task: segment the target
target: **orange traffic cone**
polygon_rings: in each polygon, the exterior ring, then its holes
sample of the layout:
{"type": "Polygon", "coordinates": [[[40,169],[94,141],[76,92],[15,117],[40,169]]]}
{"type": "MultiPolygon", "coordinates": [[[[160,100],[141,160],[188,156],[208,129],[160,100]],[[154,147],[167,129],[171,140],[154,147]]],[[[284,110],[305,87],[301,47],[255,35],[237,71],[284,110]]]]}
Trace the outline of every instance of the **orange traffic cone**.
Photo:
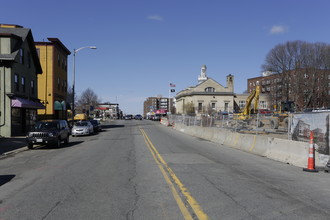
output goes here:
{"type": "Polygon", "coordinates": [[[315,167],[315,151],[314,144],[313,131],[310,131],[310,135],[309,150],[308,162],[308,166],[307,168],[303,168],[303,171],[312,172],[318,172],[317,168],[316,170],[315,167]]]}

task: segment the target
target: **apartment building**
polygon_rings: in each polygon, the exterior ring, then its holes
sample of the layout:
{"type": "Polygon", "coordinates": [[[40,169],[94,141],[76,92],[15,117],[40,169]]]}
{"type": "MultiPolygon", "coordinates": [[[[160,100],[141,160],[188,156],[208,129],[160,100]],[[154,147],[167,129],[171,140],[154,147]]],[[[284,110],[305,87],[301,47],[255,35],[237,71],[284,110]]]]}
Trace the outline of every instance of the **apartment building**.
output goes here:
{"type": "Polygon", "coordinates": [[[273,74],[268,72],[264,73],[259,77],[251,78],[247,80],[247,87],[249,92],[256,88],[256,85],[259,84],[261,88],[261,93],[267,95],[271,101],[271,108],[274,109],[282,104],[280,103],[290,101],[294,103],[297,111],[302,111],[309,109],[330,108],[330,71],[326,70],[319,70],[303,68],[296,68],[298,69],[291,70],[285,73],[273,74]]]}
{"type": "Polygon", "coordinates": [[[38,89],[37,76],[42,74],[42,70],[35,45],[31,29],[25,28],[21,26],[17,25],[0,24],[0,136],[10,137],[20,135],[25,135],[35,123],[37,119],[37,110],[45,108],[40,102],[38,98],[38,89]]]}
{"type": "Polygon", "coordinates": [[[48,42],[35,42],[40,62],[43,70],[43,74],[38,76],[38,97],[45,106],[45,109],[38,109],[38,119],[67,119],[67,109],[70,103],[67,103],[68,72],[68,57],[71,53],[61,41],[57,38],[48,38],[48,42]]]}
{"type": "Polygon", "coordinates": [[[148,113],[150,114],[159,113],[166,114],[171,108],[171,113],[175,113],[175,109],[173,103],[173,98],[161,97],[148,97],[144,102],[144,108],[143,106],[144,111],[143,113],[145,117],[148,113]]]}

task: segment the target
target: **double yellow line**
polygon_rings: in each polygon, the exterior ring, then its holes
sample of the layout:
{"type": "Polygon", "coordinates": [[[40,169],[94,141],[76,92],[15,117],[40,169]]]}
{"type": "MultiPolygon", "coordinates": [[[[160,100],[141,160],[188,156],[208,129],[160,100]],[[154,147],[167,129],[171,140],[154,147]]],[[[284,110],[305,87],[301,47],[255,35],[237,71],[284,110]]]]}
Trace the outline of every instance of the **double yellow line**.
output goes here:
{"type": "Polygon", "coordinates": [[[178,178],[159,153],[152,143],[147,135],[143,129],[140,129],[146,143],[154,159],[162,173],[171,190],[174,197],[183,215],[185,220],[193,220],[192,213],[190,213],[188,209],[177,191],[174,184],[176,184],[186,201],[191,208],[195,215],[201,220],[208,220],[209,218],[197,202],[188,191],[187,189],[178,178]]]}

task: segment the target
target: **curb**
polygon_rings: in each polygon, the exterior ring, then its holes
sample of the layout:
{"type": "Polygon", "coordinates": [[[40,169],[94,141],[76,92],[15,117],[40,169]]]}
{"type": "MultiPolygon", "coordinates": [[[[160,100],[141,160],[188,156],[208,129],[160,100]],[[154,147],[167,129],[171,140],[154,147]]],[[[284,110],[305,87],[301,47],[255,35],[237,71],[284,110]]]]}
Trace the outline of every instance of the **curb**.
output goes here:
{"type": "Polygon", "coordinates": [[[26,146],[21,148],[20,148],[7,152],[6,152],[1,155],[0,156],[1,157],[9,156],[13,154],[15,154],[29,150],[26,146]]]}

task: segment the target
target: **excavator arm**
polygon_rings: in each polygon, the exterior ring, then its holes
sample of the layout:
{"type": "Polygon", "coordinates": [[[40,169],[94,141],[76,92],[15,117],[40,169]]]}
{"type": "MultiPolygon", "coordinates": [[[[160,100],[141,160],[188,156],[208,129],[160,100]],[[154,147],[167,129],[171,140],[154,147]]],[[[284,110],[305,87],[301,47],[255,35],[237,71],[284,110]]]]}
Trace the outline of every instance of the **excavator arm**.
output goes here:
{"type": "Polygon", "coordinates": [[[254,111],[256,112],[258,110],[259,98],[260,90],[260,86],[257,84],[256,88],[253,90],[246,100],[245,106],[242,112],[243,113],[240,113],[236,114],[235,119],[244,120],[248,119],[250,117],[251,109],[250,107],[253,99],[254,99],[254,111]]]}

